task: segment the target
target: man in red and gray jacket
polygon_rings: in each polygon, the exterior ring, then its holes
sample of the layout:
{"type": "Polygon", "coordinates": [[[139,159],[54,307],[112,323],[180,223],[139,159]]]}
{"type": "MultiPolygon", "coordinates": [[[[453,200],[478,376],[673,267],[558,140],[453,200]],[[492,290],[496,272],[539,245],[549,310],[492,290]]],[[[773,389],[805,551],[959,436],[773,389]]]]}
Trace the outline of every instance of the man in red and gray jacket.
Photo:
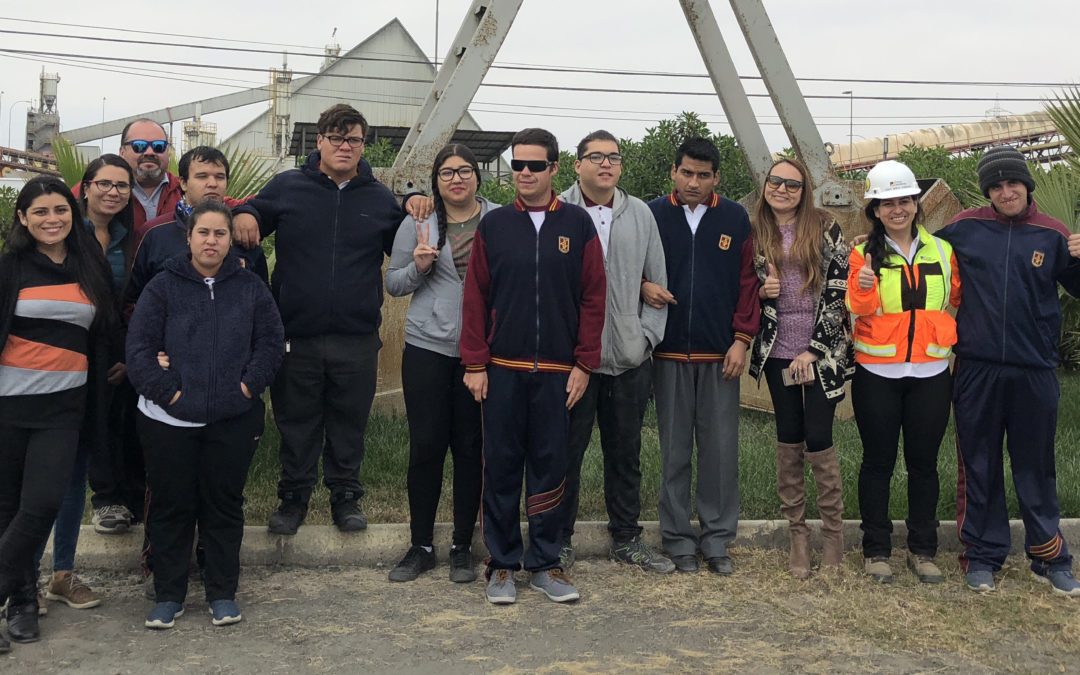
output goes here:
{"type": "Polygon", "coordinates": [[[465,384],[483,407],[484,447],[484,474],[481,527],[489,553],[487,600],[498,605],[516,602],[513,572],[523,566],[532,573],[531,586],[557,602],[573,601],[580,596],[560,569],[559,552],[566,509],[563,503],[566,481],[569,412],[587,388],[590,372],[599,365],[605,309],[606,281],[601,244],[590,216],[582,208],[559,201],[550,187],[558,167],[558,143],[549,131],[527,128],[515,135],[511,143],[513,176],[518,193],[514,203],[487,213],[477,228],[465,283],[460,351],[466,369],[465,384]],[[523,551],[518,512],[523,470],[525,475],[530,547],[523,551]]]}

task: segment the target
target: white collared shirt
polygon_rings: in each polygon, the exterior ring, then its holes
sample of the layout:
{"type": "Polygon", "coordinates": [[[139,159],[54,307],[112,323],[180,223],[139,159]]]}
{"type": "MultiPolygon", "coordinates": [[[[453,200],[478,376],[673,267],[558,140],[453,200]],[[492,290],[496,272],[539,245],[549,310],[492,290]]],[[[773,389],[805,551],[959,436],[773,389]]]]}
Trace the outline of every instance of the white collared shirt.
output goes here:
{"type": "Polygon", "coordinates": [[[696,231],[708,207],[704,204],[699,204],[692,209],[687,205],[683,205],[684,212],[689,226],[691,230],[692,234],[696,235],[696,231]]]}

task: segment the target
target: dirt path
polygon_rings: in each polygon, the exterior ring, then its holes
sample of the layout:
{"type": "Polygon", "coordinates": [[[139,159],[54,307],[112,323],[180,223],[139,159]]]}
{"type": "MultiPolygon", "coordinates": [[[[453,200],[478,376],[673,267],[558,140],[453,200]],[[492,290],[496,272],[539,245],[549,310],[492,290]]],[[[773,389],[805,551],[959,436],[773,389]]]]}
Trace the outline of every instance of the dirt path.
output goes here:
{"type": "Polygon", "coordinates": [[[455,673],[588,673],[631,669],[636,672],[991,672],[995,671],[1072,672],[1080,665],[1077,642],[1079,602],[1053,598],[1017,575],[988,605],[960,587],[954,572],[948,584],[931,589],[904,578],[891,587],[873,586],[852,570],[839,579],[799,583],[785,578],[779,552],[736,552],[737,575],[723,580],[707,574],[656,578],[603,561],[578,562],[573,575],[584,598],[573,606],[556,605],[529,588],[523,574],[518,577],[519,604],[500,608],[485,603],[482,582],[461,586],[448,582],[444,565],[412,584],[390,584],[385,569],[245,569],[239,598],[246,620],[234,627],[212,628],[198,583],[193,579],[187,611],[172,631],[152,632],[141,627],[149,606],[134,575],[86,574],[107,601],[98,609],[78,611],[53,603],[42,624],[45,639],[33,645],[14,645],[13,653],[0,658],[3,673],[352,673],[356,672],[455,673]],[[977,630],[970,640],[959,639],[979,616],[989,617],[985,639],[977,630]],[[1057,633],[1047,636],[1045,625],[1022,619],[1014,625],[1007,622],[1016,612],[1031,612],[1057,633]]]}

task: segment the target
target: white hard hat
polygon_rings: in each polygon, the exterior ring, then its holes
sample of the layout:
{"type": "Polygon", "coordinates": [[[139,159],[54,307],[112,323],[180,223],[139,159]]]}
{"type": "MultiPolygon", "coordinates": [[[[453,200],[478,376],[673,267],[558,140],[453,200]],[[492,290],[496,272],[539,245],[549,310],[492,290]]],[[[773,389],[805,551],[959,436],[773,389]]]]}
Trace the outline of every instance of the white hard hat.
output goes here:
{"type": "Polygon", "coordinates": [[[905,164],[892,160],[885,160],[876,165],[867,173],[864,199],[887,199],[911,195],[916,195],[921,192],[914,174],[905,164]]]}

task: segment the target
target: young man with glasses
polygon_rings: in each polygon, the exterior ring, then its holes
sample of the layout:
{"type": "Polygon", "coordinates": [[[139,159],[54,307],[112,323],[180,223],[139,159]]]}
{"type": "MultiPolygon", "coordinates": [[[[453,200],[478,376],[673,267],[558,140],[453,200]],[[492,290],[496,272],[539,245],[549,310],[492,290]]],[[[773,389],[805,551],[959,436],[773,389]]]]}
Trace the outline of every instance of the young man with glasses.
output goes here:
{"type": "Polygon", "coordinates": [[[745,367],[747,349],[759,326],[758,278],[753,268],[753,245],[748,215],[742,206],[713,192],[718,184],[719,153],[715,145],[705,138],[690,138],[678,148],[671,171],[675,190],[648,203],[655,217],[665,253],[669,290],[651,282],[643,283],[642,296],[655,306],[669,305],[664,339],[654,350],[653,376],[662,466],[659,516],[663,545],[679,572],[697,572],[699,549],[711,573],[725,575],[734,573],[727,547],[736,535],[739,509],[738,458],[739,379],[745,367]],[[697,446],[697,476],[696,505],[701,531],[700,538],[691,525],[690,488],[695,441],[697,446]]]}
{"type": "Polygon", "coordinates": [[[600,364],[589,376],[589,383],[579,403],[571,410],[565,503],[567,512],[563,529],[560,559],[564,571],[570,568],[574,559],[572,540],[577,513],[582,461],[596,421],[599,425],[604,463],[604,494],[612,543],[609,553],[610,559],[666,575],[676,569],[669,559],[652,550],[641,540],[640,511],[640,474],[641,426],[651,390],[651,351],[663,338],[667,314],[667,305],[657,308],[640,302],[640,279],[648,278],[665,287],[667,283],[664,254],[655,220],[646,204],[617,186],[624,163],[616,137],[602,129],[586,136],[578,145],[575,167],[579,180],[559,196],[567,203],[582,206],[591,217],[601,243],[606,271],[606,308],[600,364]]]}
{"type": "Polygon", "coordinates": [[[281,438],[279,453],[282,469],[277,493],[282,502],[268,524],[270,533],[292,535],[304,521],[322,454],[324,481],[330,492],[333,523],[343,532],[366,530],[367,520],[357,501],[364,494],[358,475],[364,456],[364,434],[376,387],[382,300],[382,261],[391,251],[396,231],[405,214],[389,189],[374,178],[369,164],[362,157],[368,124],[362,115],[348,104],[336,104],[319,117],[317,147],[303,167],[276,175],[258,194],[236,210],[234,238],[254,246],[260,237],[276,232],[276,263],[271,286],[285,326],[286,354],[271,391],[275,417],[281,438]]]}
{"type": "Polygon", "coordinates": [[[512,167],[517,196],[513,203],[485,214],[477,228],[465,282],[460,349],[465,369],[465,384],[483,408],[484,470],[481,525],[489,553],[487,599],[496,605],[516,602],[513,573],[523,566],[532,573],[531,586],[556,602],[576,601],[580,595],[560,568],[559,553],[566,508],[563,499],[566,486],[567,448],[570,412],[588,387],[589,374],[600,362],[606,284],[600,240],[589,216],[582,208],[560,201],[552,190],[552,178],[558,170],[558,143],[549,131],[533,128],[518,132],[512,140],[512,167]],[[525,477],[530,546],[524,551],[518,516],[523,472],[525,477]]]}

